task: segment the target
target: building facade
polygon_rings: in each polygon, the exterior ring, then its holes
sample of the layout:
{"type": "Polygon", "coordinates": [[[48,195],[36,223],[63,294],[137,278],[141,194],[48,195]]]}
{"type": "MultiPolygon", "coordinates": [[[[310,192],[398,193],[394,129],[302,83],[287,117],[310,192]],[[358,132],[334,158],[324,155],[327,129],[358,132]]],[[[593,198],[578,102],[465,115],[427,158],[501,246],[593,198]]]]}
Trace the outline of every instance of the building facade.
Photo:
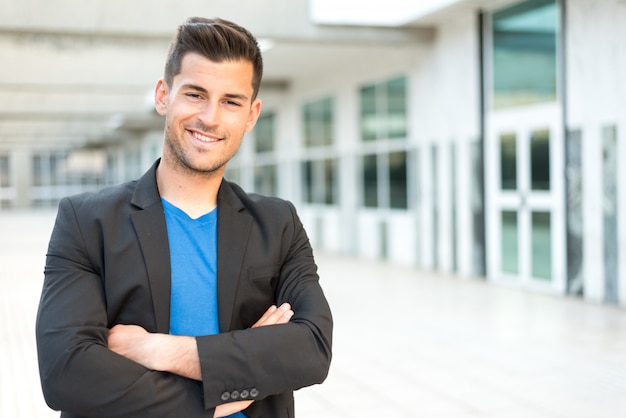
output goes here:
{"type": "MultiPolygon", "coordinates": [[[[626,45],[626,2],[619,0],[524,0],[481,3],[482,7],[451,7],[442,18],[418,18],[412,25],[426,24],[435,30],[431,41],[392,59],[379,60],[376,55],[357,58],[349,66],[335,67],[295,81],[283,91],[265,96],[261,118],[227,171],[227,177],[251,191],[283,197],[295,202],[316,251],[384,259],[425,269],[455,273],[463,277],[484,278],[495,283],[556,295],[577,295],[591,301],[626,306],[626,171],[617,162],[626,152],[626,45]]],[[[96,152],[72,162],[82,170],[61,170],[75,151],[0,152],[0,197],[3,207],[17,207],[18,189],[30,188],[31,205],[50,205],[70,190],[117,183],[137,176],[160,154],[161,129],[149,127],[125,132],[124,140],[100,141],[96,152]]]]}

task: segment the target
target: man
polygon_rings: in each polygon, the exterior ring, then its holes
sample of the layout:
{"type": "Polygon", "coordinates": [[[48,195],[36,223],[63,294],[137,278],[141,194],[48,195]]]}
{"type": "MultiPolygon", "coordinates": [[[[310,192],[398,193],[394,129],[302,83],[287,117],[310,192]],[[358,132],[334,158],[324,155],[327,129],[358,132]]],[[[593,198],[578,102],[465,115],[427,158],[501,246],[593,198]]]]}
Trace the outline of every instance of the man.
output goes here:
{"type": "Polygon", "coordinates": [[[262,61],[257,42],[247,30],[225,20],[192,18],[181,25],[169,51],[164,77],[155,86],[155,107],[166,118],[162,157],[139,181],[64,199],[60,204],[47,255],[43,290],[37,318],[37,343],[42,386],[47,403],[64,417],[207,417],[232,415],[239,417],[294,417],[293,390],[324,381],[331,359],[332,316],[319,284],[310,244],[292,205],[284,200],[245,194],[239,187],[222,179],[226,165],[239,148],[243,135],[254,127],[262,106],[257,96],[262,74],[262,61]]]}

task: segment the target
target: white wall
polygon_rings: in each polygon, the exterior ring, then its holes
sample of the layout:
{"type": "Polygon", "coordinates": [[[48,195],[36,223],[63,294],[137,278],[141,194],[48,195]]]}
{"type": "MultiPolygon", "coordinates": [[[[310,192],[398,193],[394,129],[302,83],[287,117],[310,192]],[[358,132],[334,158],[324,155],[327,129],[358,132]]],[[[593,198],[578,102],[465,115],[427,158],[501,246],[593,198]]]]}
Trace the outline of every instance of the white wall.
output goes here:
{"type": "MultiPolygon", "coordinates": [[[[568,127],[582,130],[583,164],[583,221],[585,297],[589,300],[600,301],[604,299],[603,223],[602,172],[602,127],[609,125],[617,125],[618,148],[622,162],[626,155],[626,84],[623,79],[626,72],[626,48],[623,43],[626,38],[626,2],[619,0],[569,0],[567,4],[567,23],[566,27],[567,49],[567,91],[568,127]]],[[[626,306],[626,173],[622,163],[618,175],[618,208],[619,246],[620,302],[626,306]]]]}
{"type": "Polygon", "coordinates": [[[436,228],[438,239],[439,268],[450,271],[453,267],[451,161],[450,151],[453,143],[457,148],[457,239],[458,271],[466,276],[472,273],[472,235],[470,189],[470,162],[469,143],[478,137],[479,117],[479,74],[476,17],[473,13],[449,21],[440,27],[432,45],[419,47],[396,54],[392,60],[382,61],[373,56],[363,62],[354,62],[352,67],[333,68],[314,79],[302,80],[294,85],[288,99],[267,104],[282,114],[288,114],[291,127],[281,141],[292,141],[280,148],[290,149],[291,158],[301,156],[306,152],[297,146],[301,138],[300,111],[302,103],[328,96],[334,97],[336,108],[335,128],[337,140],[337,153],[341,158],[339,178],[342,204],[334,210],[301,204],[296,195],[298,209],[314,244],[324,250],[334,249],[366,257],[381,257],[381,222],[385,222],[388,236],[388,259],[398,262],[433,267],[433,232],[436,228]],[[418,150],[418,165],[409,170],[420,181],[408,195],[421,206],[411,203],[409,211],[381,211],[359,208],[359,174],[356,156],[361,145],[359,138],[359,88],[365,84],[380,82],[399,74],[406,74],[408,78],[409,124],[408,150],[418,150]],[[431,144],[437,144],[440,150],[440,164],[437,168],[440,187],[438,191],[439,223],[432,225],[431,144]],[[320,218],[323,224],[324,238],[318,237],[320,218]],[[340,243],[328,241],[333,235],[340,243]]]}
{"type": "Polygon", "coordinates": [[[479,137],[480,110],[479,91],[478,31],[476,15],[469,13],[448,21],[438,28],[434,44],[412,70],[411,104],[412,138],[420,146],[422,204],[420,220],[420,235],[422,265],[428,268],[433,267],[434,260],[433,237],[436,228],[438,239],[439,268],[446,271],[452,269],[452,211],[450,151],[453,143],[457,148],[456,186],[457,218],[457,241],[458,273],[469,276],[472,272],[472,238],[470,180],[471,176],[470,153],[462,150],[469,150],[469,142],[479,137]],[[439,225],[432,225],[432,199],[433,195],[431,149],[433,143],[438,145],[439,167],[436,168],[439,186],[437,193],[439,213],[439,225]]]}

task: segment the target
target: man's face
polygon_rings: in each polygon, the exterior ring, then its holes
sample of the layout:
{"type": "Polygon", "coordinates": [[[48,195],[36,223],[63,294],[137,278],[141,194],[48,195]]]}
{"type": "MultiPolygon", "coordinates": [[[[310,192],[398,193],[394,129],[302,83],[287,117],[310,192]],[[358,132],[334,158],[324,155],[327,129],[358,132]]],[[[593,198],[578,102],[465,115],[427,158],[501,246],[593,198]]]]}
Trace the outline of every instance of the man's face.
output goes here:
{"type": "Polygon", "coordinates": [[[170,88],[162,79],[157,85],[155,95],[156,112],[166,117],[163,159],[177,169],[192,174],[223,174],[227,163],[236,153],[241,143],[244,133],[250,131],[255,124],[260,112],[261,102],[257,99],[252,101],[253,90],[252,86],[253,66],[249,61],[225,61],[218,64],[196,53],[187,53],[183,58],[180,73],[174,77],[170,88]]]}

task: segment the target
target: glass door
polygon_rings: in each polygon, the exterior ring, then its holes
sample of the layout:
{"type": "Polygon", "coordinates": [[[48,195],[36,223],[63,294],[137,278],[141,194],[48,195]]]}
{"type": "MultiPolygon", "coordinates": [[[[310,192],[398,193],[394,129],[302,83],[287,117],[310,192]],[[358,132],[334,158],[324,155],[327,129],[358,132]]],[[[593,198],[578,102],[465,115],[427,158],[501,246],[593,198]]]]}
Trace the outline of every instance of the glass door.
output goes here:
{"type": "Polygon", "coordinates": [[[562,294],[565,289],[565,272],[564,157],[563,118],[561,108],[560,70],[562,66],[560,42],[562,30],[560,0],[525,0],[491,11],[485,27],[484,59],[485,81],[485,185],[487,252],[486,256],[487,274],[490,279],[562,294]]]}
{"type": "Polygon", "coordinates": [[[563,170],[563,140],[560,111],[557,105],[551,104],[506,111],[492,112],[488,118],[488,131],[486,143],[486,170],[488,253],[487,260],[489,277],[495,280],[548,291],[563,293],[565,286],[564,206],[563,195],[564,191],[563,170]]]}

